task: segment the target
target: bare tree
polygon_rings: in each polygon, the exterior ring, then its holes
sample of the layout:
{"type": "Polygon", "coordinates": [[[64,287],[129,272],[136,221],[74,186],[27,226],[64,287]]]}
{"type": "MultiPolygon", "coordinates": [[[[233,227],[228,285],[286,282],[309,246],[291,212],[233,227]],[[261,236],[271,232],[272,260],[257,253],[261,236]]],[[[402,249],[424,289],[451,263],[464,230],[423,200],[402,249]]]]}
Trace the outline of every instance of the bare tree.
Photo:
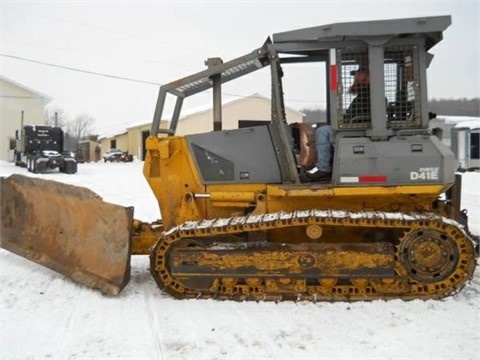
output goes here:
{"type": "Polygon", "coordinates": [[[91,128],[95,121],[95,119],[90,115],[86,113],[77,116],[73,121],[69,122],[68,127],[68,132],[76,142],[77,146],[80,140],[90,135],[91,133],[91,128]]]}
{"type": "Polygon", "coordinates": [[[48,108],[47,108],[45,112],[45,124],[51,126],[60,127],[64,130],[67,125],[67,118],[64,112],[60,107],[53,106],[48,108]]]}

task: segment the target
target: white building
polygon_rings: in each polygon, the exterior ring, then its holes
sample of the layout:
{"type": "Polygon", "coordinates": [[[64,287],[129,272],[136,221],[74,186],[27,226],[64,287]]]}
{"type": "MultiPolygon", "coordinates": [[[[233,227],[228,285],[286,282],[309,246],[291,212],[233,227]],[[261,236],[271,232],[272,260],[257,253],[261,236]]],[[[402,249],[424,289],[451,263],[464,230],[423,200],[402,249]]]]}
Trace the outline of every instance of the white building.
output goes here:
{"type": "MultiPolygon", "coordinates": [[[[254,94],[249,96],[223,102],[222,107],[222,130],[226,130],[237,129],[251,121],[261,121],[270,122],[271,116],[271,100],[258,94],[254,94]]],[[[190,111],[184,111],[179,119],[176,134],[183,135],[208,132],[213,130],[213,112],[212,105],[210,105],[200,108],[193,109],[190,111]]],[[[304,114],[296,110],[287,107],[285,110],[286,114],[286,119],[289,124],[302,122],[304,114]]]]}
{"type": "Polygon", "coordinates": [[[22,125],[45,125],[44,115],[45,107],[52,99],[48,96],[0,75],[0,160],[4,160],[13,161],[13,150],[15,147],[15,132],[21,129],[22,125]]]}
{"type": "MultiPolygon", "coordinates": [[[[271,118],[271,99],[257,94],[253,95],[223,102],[222,105],[222,129],[225,130],[237,129],[251,124],[265,121],[269,122],[271,118]]],[[[102,155],[111,148],[116,147],[124,151],[126,150],[143,161],[145,154],[144,142],[150,131],[151,122],[146,122],[133,125],[113,136],[108,136],[101,139],[102,151],[102,155]]],[[[182,111],[176,131],[176,135],[184,135],[209,132],[213,130],[213,108],[211,103],[204,106],[182,111]]],[[[302,122],[304,114],[296,110],[286,107],[286,119],[289,124],[302,122]]],[[[162,119],[160,128],[169,128],[169,120],[162,119]]]]}

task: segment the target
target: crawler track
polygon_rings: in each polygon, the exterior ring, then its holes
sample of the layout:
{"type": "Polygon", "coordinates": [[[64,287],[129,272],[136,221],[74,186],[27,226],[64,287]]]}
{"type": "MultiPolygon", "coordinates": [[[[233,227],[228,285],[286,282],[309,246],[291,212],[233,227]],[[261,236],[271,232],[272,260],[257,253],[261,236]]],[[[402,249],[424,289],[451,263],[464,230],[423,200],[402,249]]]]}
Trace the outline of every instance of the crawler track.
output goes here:
{"type": "Polygon", "coordinates": [[[450,295],[461,289],[473,275],[476,262],[473,242],[457,222],[432,214],[412,214],[377,212],[353,212],[312,210],[289,213],[282,212],[185,223],[166,232],[151,251],[151,272],[159,287],[176,298],[209,298],[243,300],[308,300],[312,301],[329,300],[365,300],[399,298],[407,300],[439,298],[450,295]],[[313,240],[309,242],[277,242],[273,239],[265,240],[272,231],[288,231],[298,227],[304,229],[313,240]],[[333,241],[326,233],[335,234],[343,234],[333,241]]]}

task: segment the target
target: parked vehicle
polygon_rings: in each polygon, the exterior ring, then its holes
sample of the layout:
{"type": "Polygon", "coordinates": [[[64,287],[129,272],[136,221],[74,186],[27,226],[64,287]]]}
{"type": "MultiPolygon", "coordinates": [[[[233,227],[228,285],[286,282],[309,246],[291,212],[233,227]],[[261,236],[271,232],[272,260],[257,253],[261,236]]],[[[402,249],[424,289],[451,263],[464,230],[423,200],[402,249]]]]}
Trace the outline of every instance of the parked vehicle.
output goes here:
{"type": "Polygon", "coordinates": [[[44,173],[48,170],[53,170],[58,168],[61,173],[73,174],[77,172],[77,163],[75,157],[64,154],[63,143],[63,133],[62,129],[58,127],[25,125],[19,135],[17,130],[17,146],[15,150],[15,165],[23,167],[27,167],[28,171],[35,173],[44,173]]]}
{"type": "Polygon", "coordinates": [[[71,150],[64,150],[62,153],[63,156],[67,158],[73,158],[77,160],[77,157],[75,152],[71,150]]]}
{"type": "Polygon", "coordinates": [[[104,162],[108,162],[109,161],[113,162],[116,161],[116,162],[120,161],[121,158],[123,154],[122,150],[115,148],[113,148],[109,150],[103,155],[104,162]]]}
{"type": "Polygon", "coordinates": [[[123,152],[121,157],[120,160],[120,161],[125,162],[132,162],[133,160],[133,155],[129,154],[127,150],[126,152],[123,152]]]}

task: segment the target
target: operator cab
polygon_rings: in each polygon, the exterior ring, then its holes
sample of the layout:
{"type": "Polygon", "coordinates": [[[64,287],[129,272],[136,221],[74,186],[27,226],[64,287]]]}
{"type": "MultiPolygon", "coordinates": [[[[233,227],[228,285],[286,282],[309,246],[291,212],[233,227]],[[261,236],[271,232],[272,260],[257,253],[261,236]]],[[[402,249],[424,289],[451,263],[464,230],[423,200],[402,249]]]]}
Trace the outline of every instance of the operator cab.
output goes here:
{"type": "MultiPolygon", "coordinates": [[[[373,82],[370,75],[369,44],[332,49],[329,53],[330,77],[329,86],[326,90],[330,98],[328,115],[329,119],[328,125],[332,125],[333,131],[337,137],[365,137],[384,140],[398,134],[403,129],[417,130],[421,129],[420,133],[424,133],[426,124],[422,123],[421,91],[424,87],[420,86],[419,51],[420,46],[414,40],[415,44],[393,44],[384,46],[383,56],[380,60],[383,64],[382,81],[373,82]],[[380,118],[373,132],[372,121],[372,109],[378,114],[376,119],[380,118]],[[367,79],[363,85],[355,79],[361,71],[362,77],[367,79]],[[381,95],[371,96],[374,91],[381,95]]],[[[315,141],[315,133],[316,129],[328,123],[304,123],[292,125],[292,132],[295,148],[299,155],[299,166],[307,171],[314,168],[318,160],[315,141]]],[[[335,147],[335,137],[332,141],[332,153],[335,147]]]]}
{"type": "Polygon", "coordinates": [[[427,103],[426,69],[432,56],[426,52],[442,39],[442,32],[452,23],[449,16],[332,24],[274,34],[263,46],[246,55],[225,63],[217,58],[207,61],[208,69],[161,87],[151,130],[151,136],[175,134],[183,102],[186,97],[213,88],[213,133],[186,135],[200,173],[204,174],[203,183],[268,183],[301,185],[304,181],[305,157],[307,151],[310,163],[315,159],[314,128],[304,124],[292,127],[287,125],[282,78],[290,64],[309,63],[320,63],[324,65],[326,81],[324,85],[327,102],[327,124],[331,126],[333,152],[331,186],[380,186],[446,184],[453,183],[455,164],[451,151],[433,138],[429,131],[427,103]],[[262,130],[252,128],[248,136],[245,129],[222,131],[222,106],[221,98],[222,84],[265,67],[270,67],[272,91],[271,123],[262,130]],[[360,94],[351,92],[356,73],[361,70],[367,71],[369,80],[368,99],[363,110],[353,115],[350,108],[360,94]],[[176,96],[176,101],[169,129],[159,129],[167,93],[176,96]],[[261,157],[246,155],[245,143],[250,144],[254,155],[262,153],[261,157]],[[224,144],[239,143],[232,148],[224,144]],[[309,139],[306,147],[301,138],[309,139]]]}
{"type": "MultiPolygon", "coordinates": [[[[280,61],[284,64],[303,61],[319,61],[325,64],[326,76],[325,92],[327,96],[327,124],[331,127],[332,159],[331,180],[327,181],[335,186],[373,186],[443,183],[452,183],[454,171],[450,150],[430,136],[428,125],[430,119],[427,107],[426,69],[432,57],[427,51],[442,39],[442,32],[452,23],[449,16],[336,24],[297,30],[273,35],[274,48],[281,52],[290,53],[292,57],[280,61]],[[367,95],[363,96],[357,85],[356,74],[361,71],[368,78],[367,95]]],[[[315,129],[326,124],[301,125],[294,130],[294,147],[299,156],[299,167],[308,170],[318,162],[321,152],[315,151],[315,129]]]]}

